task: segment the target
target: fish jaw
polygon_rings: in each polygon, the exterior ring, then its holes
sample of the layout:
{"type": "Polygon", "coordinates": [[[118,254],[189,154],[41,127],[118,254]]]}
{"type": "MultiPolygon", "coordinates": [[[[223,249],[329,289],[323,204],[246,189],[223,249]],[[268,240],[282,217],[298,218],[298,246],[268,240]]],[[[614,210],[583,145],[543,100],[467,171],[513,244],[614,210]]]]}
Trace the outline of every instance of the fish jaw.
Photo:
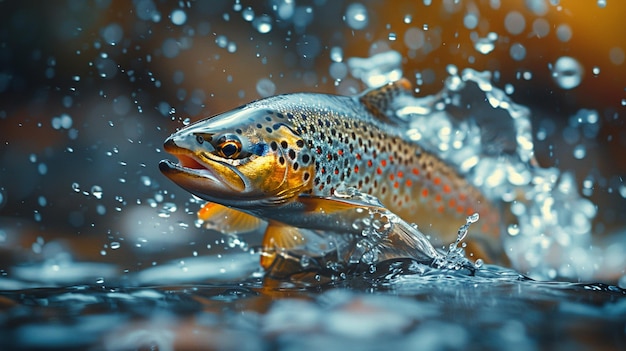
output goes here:
{"type": "Polygon", "coordinates": [[[215,199],[226,199],[243,193],[247,187],[248,184],[235,167],[217,160],[213,160],[207,155],[201,157],[188,148],[179,146],[176,142],[175,135],[166,140],[164,147],[165,151],[173,155],[178,159],[178,163],[167,160],[160,161],[159,168],[162,173],[171,180],[186,190],[197,196],[209,201],[215,201],[215,199]]]}

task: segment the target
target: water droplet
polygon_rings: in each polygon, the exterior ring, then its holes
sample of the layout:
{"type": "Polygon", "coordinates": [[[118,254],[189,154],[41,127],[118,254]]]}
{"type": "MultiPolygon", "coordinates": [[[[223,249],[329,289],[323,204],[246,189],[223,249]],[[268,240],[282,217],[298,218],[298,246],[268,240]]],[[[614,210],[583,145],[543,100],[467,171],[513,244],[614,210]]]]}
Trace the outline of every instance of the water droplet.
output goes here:
{"type": "Polygon", "coordinates": [[[98,199],[101,199],[103,194],[103,191],[101,187],[97,185],[93,185],[91,189],[91,194],[98,199]]]}
{"type": "Polygon", "coordinates": [[[78,193],[79,192],[81,191],[80,188],[79,184],[77,182],[73,182],[71,186],[74,191],[78,193]]]}
{"type": "Polygon", "coordinates": [[[250,22],[254,20],[255,16],[254,11],[251,7],[248,7],[242,11],[242,16],[244,20],[250,22]]]}
{"type": "Polygon", "coordinates": [[[476,260],[474,264],[474,267],[478,269],[482,267],[484,263],[484,261],[480,258],[476,260]]]}
{"type": "Polygon", "coordinates": [[[360,30],[365,28],[368,24],[368,15],[367,10],[365,6],[359,3],[353,3],[347,7],[344,19],[347,25],[351,28],[355,30],[360,30]]]}
{"type": "Polygon", "coordinates": [[[258,32],[263,34],[268,33],[272,30],[272,25],[273,19],[269,16],[265,14],[262,15],[258,17],[257,17],[252,21],[252,25],[255,27],[258,32]]]}
{"type": "Polygon", "coordinates": [[[509,51],[510,55],[514,60],[519,61],[523,60],[526,56],[526,49],[522,44],[518,43],[513,43],[515,44],[512,44],[509,51]]]}
{"type": "Polygon", "coordinates": [[[564,56],[557,59],[552,70],[552,76],[555,81],[561,88],[566,89],[572,89],[578,86],[581,82],[583,75],[583,67],[575,58],[564,56]]]}
{"type": "Polygon", "coordinates": [[[262,97],[267,97],[275,94],[276,87],[275,85],[270,79],[266,78],[262,78],[257,82],[256,86],[256,90],[258,94],[262,97]]]}
{"type": "Polygon", "coordinates": [[[477,27],[478,23],[478,18],[477,14],[471,12],[466,14],[463,20],[464,25],[466,29],[472,30],[477,27]]]}
{"type": "Polygon", "coordinates": [[[119,43],[123,37],[123,30],[121,26],[117,23],[112,23],[105,27],[101,32],[102,37],[106,43],[113,46],[119,43]]]}
{"type": "Polygon", "coordinates": [[[572,35],[572,30],[570,26],[566,24],[562,24],[557,27],[556,31],[557,37],[561,42],[568,42],[571,38],[573,34],[572,35]]]}
{"type": "Polygon", "coordinates": [[[626,56],[623,49],[619,47],[614,47],[609,50],[609,57],[611,62],[615,65],[621,65],[624,61],[626,57],[626,56]]]}
{"type": "Polygon", "coordinates": [[[521,33],[524,31],[526,23],[525,24],[525,19],[521,13],[516,11],[511,11],[506,15],[505,20],[505,27],[507,31],[511,34],[516,35],[521,33]]]}
{"type": "Polygon", "coordinates": [[[310,264],[310,258],[307,256],[306,255],[302,255],[300,259],[300,263],[301,267],[306,269],[310,264]]]}
{"type": "Polygon", "coordinates": [[[182,10],[181,9],[177,9],[173,11],[172,12],[170,16],[172,23],[176,25],[182,25],[186,22],[187,18],[187,17],[186,13],[182,10]]]}
{"type": "Polygon", "coordinates": [[[510,224],[507,228],[507,233],[511,236],[515,236],[519,234],[520,232],[520,230],[518,224],[510,224]]]}
{"type": "Polygon", "coordinates": [[[425,42],[425,37],[424,33],[421,29],[414,27],[410,27],[412,28],[408,28],[404,35],[404,42],[406,46],[410,49],[415,50],[422,48],[425,42]]]}
{"type": "Polygon", "coordinates": [[[578,145],[574,148],[573,153],[574,157],[579,160],[585,158],[586,154],[586,149],[584,145],[578,145]]]}

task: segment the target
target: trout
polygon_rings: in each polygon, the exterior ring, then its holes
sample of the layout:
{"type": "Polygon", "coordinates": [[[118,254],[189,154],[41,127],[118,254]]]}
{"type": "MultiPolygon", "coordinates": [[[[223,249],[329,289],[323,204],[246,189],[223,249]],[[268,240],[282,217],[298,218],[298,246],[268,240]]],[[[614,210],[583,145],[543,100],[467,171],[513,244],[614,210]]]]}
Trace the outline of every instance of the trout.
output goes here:
{"type": "Polygon", "coordinates": [[[174,133],[165,141],[164,150],[178,158],[178,164],[165,159],[158,164],[161,172],[178,185],[208,202],[198,213],[202,220],[227,221],[227,227],[236,232],[254,229],[263,221],[268,223],[263,242],[262,267],[269,268],[279,251],[298,247],[306,239],[298,231],[302,229],[360,234],[354,225],[356,207],[369,205],[342,199],[337,193],[338,189],[352,188],[376,198],[387,209],[409,223],[415,223],[436,244],[450,243],[456,239],[458,229],[468,215],[479,212],[478,230],[471,232],[467,240],[467,252],[488,262],[502,262],[500,211],[487,200],[479,190],[470,184],[450,165],[404,135],[409,123],[396,117],[389,110],[396,98],[412,93],[411,85],[405,78],[393,83],[353,96],[306,93],[284,94],[255,101],[230,111],[195,122],[174,133]]]}

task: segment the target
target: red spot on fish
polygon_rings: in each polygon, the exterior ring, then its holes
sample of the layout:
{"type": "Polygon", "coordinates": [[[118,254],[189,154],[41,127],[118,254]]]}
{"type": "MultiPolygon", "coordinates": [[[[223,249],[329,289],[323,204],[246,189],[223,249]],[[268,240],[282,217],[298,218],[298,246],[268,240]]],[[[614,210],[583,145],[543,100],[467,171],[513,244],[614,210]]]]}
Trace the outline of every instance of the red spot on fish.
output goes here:
{"type": "Polygon", "coordinates": [[[441,195],[440,194],[436,194],[435,199],[436,202],[440,202],[442,199],[441,195]]]}
{"type": "Polygon", "coordinates": [[[466,215],[470,216],[468,215],[471,215],[475,213],[475,210],[471,207],[467,209],[466,214],[466,215]]]}
{"type": "Polygon", "coordinates": [[[414,169],[413,167],[412,172],[414,175],[419,175],[420,171],[419,173],[419,169],[415,168],[414,169]]]}
{"type": "Polygon", "coordinates": [[[354,172],[357,173],[359,172],[359,167],[357,166],[354,167],[354,172]]]}
{"type": "Polygon", "coordinates": [[[421,193],[422,197],[428,197],[429,194],[428,189],[424,188],[421,193]]]}
{"type": "Polygon", "coordinates": [[[390,180],[393,181],[395,177],[394,174],[390,174],[389,177],[390,180]]]}
{"type": "Polygon", "coordinates": [[[326,171],[325,167],[322,167],[321,172],[323,174],[327,173],[326,172],[326,171]]]}
{"type": "Polygon", "coordinates": [[[448,184],[444,184],[443,187],[444,194],[445,193],[450,193],[451,191],[451,189],[449,185],[448,184]]]}
{"type": "Polygon", "coordinates": [[[462,193],[459,195],[459,200],[461,201],[465,201],[466,199],[466,194],[462,193]]]}
{"type": "Polygon", "coordinates": [[[337,169],[335,169],[334,172],[335,175],[338,175],[339,174],[339,170],[337,169]]]}
{"type": "Polygon", "coordinates": [[[393,157],[391,154],[389,157],[390,162],[393,162],[393,157]]]}
{"type": "Polygon", "coordinates": [[[450,208],[455,208],[456,204],[456,201],[454,199],[450,199],[448,204],[450,208]]]}
{"type": "Polygon", "coordinates": [[[394,184],[394,188],[397,188],[395,189],[399,188],[399,183],[397,180],[394,184]]]}
{"type": "Polygon", "coordinates": [[[377,172],[378,175],[382,174],[382,171],[380,167],[378,167],[376,172],[377,172]]]}
{"type": "Polygon", "coordinates": [[[404,175],[402,171],[398,171],[397,175],[399,179],[400,178],[403,178],[404,175]]]}
{"type": "Polygon", "coordinates": [[[457,212],[459,213],[463,213],[464,211],[464,207],[462,206],[458,206],[456,209],[457,212]]]}
{"type": "Polygon", "coordinates": [[[373,164],[371,160],[368,160],[367,163],[368,166],[371,167],[372,167],[373,164]]]}
{"type": "Polygon", "coordinates": [[[381,164],[384,168],[387,164],[386,160],[381,160],[381,164]]]}
{"type": "Polygon", "coordinates": [[[439,177],[435,177],[433,181],[435,185],[439,185],[441,183],[441,179],[439,177]]]}
{"type": "Polygon", "coordinates": [[[412,182],[409,178],[406,182],[406,186],[409,187],[411,187],[412,186],[412,182]]]}
{"type": "Polygon", "coordinates": [[[357,160],[361,160],[361,156],[358,152],[355,156],[355,157],[357,160]]]}
{"type": "Polygon", "coordinates": [[[443,207],[442,205],[438,207],[437,210],[439,213],[443,213],[444,211],[444,205],[443,207]]]}
{"type": "Polygon", "coordinates": [[[337,151],[338,155],[342,156],[343,155],[343,151],[344,150],[340,149],[337,151]]]}

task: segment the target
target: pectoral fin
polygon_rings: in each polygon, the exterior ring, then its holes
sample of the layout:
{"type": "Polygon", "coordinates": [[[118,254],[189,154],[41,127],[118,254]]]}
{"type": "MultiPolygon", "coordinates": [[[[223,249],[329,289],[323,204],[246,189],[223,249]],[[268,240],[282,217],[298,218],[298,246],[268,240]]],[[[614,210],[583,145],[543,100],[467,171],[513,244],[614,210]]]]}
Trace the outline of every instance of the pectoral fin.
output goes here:
{"type": "Polygon", "coordinates": [[[249,232],[257,229],[263,224],[262,220],[246,213],[242,212],[214,203],[208,202],[198,212],[198,218],[204,221],[206,227],[221,232],[228,234],[236,234],[244,232],[249,232]]]}
{"type": "Polygon", "coordinates": [[[263,248],[260,263],[264,269],[268,269],[276,258],[277,253],[304,245],[306,241],[304,236],[298,228],[274,221],[269,221],[262,244],[263,248]]]}

